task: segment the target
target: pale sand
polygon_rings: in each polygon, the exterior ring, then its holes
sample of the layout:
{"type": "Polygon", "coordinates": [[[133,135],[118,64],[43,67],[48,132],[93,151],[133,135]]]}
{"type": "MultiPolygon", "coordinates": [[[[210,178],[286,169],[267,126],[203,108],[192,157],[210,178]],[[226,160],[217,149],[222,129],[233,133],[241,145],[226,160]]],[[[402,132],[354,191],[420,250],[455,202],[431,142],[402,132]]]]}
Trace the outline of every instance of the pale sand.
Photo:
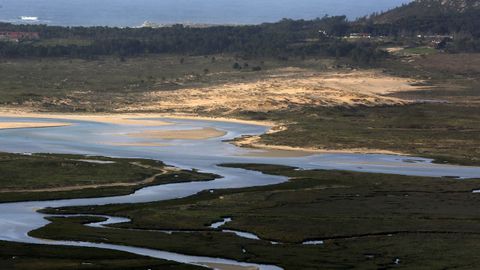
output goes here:
{"type": "Polygon", "coordinates": [[[384,50],[390,53],[395,53],[401,51],[405,49],[404,47],[388,47],[390,48],[385,48],[384,50]]]}
{"type": "Polygon", "coordinates": [[[137,118],[151,118],[160,117],[158,115],[146,114],[136,114],[132,113],[124,114],[74,114],[68,113],[62,114],[56,113],[52,113],[32,112],[27,110],[17,109],[0,109],[0,117],[23,118],[32,118],[55,119],[77,120],[82,121],[90,121],[95,122],[116,124],[129,125],[156,126],[171,125],[168,122],[154,119],[134,119],[137,118]]]}
{"type": "Polygon", "coordinates": [[[227,134],[225,131],[218,130],[214,128],[208,127],[207,128],[186,130],[151,130],[145,131],[138,133],[131,133],[127,136],[138,138],[157,139],[170,140],[174,140],[178,139],[183,140],[202,140],[214,138],[221,137],[227,134]]]}
{"type": "Polygon", "coordinates": [[[5,129],[12,129],[33,128],[41,128],[58,127],[68,126],[72,125],[69,123],[65,123],[41,122],[0,122],[0,130],[5,129]]]}
{"type": "Polygon", "coordinates": [[[0,107],[0,117],[21,118],[32,118],[55,119],[66,119],[107,123],[116,124],[141,125],[146,126],[156,126],[171,125],[173,124],[166,121],[158,120],[158,118],[166,118],[186,120],[197,120],[223,122],[227,122],[243,124],[247,124],[271,127],[276,125],[276,123],[269,121],[246,120],[226,117],[210,117],[200,116],[195,114],[183,113],[168,114],[164,113],[124,113],[102,114],[81,114],[65,113],[37,112],[22,108],[4,108],[0,107]]]}
{"type": "Polygon", "coordinates": [[[244,111],[265,112],[286,109],[296,106],[361,106],[404,105],[413,102],[390,96],[388,94],[407,91],[415,91],[425,89],[425,87],[418,86],[418,81],[388,75],[376,70],[344,72],[314,72],[307,70],[290,68],[276,71],[256,81],[250,82],[235,82],[201,88],[182,89],[174,91],[153,91],[140,96],[138,104],[118,108],[122,111],[163,111],[167,110],[184,113],[191,113],[199,111],[226,114],[244,111]]]}
{"type": "Polygon", "coordinates": [[[250,266],[252,267],[240,266],[226,264],[214,263],[201,263],[200,261],[200,264],[206,266],[215,270],[258,270],[258,268],[256,267],[250,266]]]}

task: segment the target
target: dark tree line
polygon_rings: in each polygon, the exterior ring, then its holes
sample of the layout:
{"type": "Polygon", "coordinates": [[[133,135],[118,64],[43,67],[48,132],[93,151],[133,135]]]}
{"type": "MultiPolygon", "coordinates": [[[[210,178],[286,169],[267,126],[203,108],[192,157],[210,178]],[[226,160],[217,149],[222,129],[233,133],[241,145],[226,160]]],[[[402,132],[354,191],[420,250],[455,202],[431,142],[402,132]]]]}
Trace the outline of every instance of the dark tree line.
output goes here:
{"type": "Polygon", "coordinates": [[[38,25],[17,25],[0,23],[0,31],[15,31],[38,32],[42,39],[75,39],[88,40],[86,44],[71,44],[43,45],[37,42],[22,42],[18,43],[0,42],[0,56],[7,57],[72,57],[91,58],[103,55],[116,55],[122,57],[153,53],[171,53],[193,55],[200,55],[224,53],[231,53],[248,56],[271,56],[280,58],[318,56],[348,57],[357,62],[370,63],[384,56],[376,47],[375,43],[357,42],[349,42],[339,38],[354,32],[367,32],[375,36],[388,36],[395,37],[414,36],[418,34],[455,34],[455,42],[450,44],[448,49],[453,52],[462,51],[480,52],[480,26],[480,13],[475,11],[458,14],[445,14],[419,17],[415,16],[403,17],[391,22],[381,24],[375,23],[374,17],[361,19],[350,23],[345,16],[324,17],[313,20],[293,20],[285,19],[280,22],[249,26],[221,26],[205,28],[191,28],[178,25],[166,28],[121,28],[99,27],[65,27],[38,25]]]}
{"type": "Polygon", "coordinates": [[[480,11],[466,11],[468,12],[461,13],[441,14],[433,16],[423,16],[419,17],[415,16],[404,17],[392,22],[379,24],[374,22],[374,18],[369,19],[365,18],[360,20],[352,26],[354,30],[369,32],[378,35],[392,36],[424,34],[444,34],[467,33],[476,38],[480,38],[480,30],[479,26],[480,18],[480,11]]]}
{"type": "Polygon", "coordinates": [[[85,45],[77,45],[73,44],[43,45],[37,42],[22,42],[18,43],[0,42],[0,56],[7,57],[73,57],[90,58],[102,55],[117,55],[122,57],[153,53],[175,53],[193,55],[201,55],[223,53],[233,53],[248,56],[269,56],[285,58],[292,57],[324,56],[347,57],[367,63],[374,61],[381,56],[373,44],[351,43],[334,37],[347,35],[351,26],[344,15],[338,17],[326,17],[313,20],[289,20],[285,19],[277,23],[272,23],[250,26],[221,26],[205,28],[188,28],[181,25],[165,28],[120,28],[98,27],[59,27],[40,25],[22,25],[0,24],[0,31],[19,31],[38,32],[42,39],[83,39],[91,41],[85,45]],[[320,37],[319,30],[328,32],[330,37],[320,37]]]}
{"type": "Polygon", "coordinates": [[[404,16],[391,21],[387,23],[375,23],[377,15],[373,15],[368,18],[363,18],[352,24],[351,31],[362,32],[368,32],[377,36],[412,37],[418,35],[451,35],[455,37],[454,43],[449,44],[448,50],[455,52],[480,52],[480,12],[477,8],[476,10],[470,10],[460,13],[453,12],[445,13],[424,14],[421,16],[404,14],[404,16]]]}

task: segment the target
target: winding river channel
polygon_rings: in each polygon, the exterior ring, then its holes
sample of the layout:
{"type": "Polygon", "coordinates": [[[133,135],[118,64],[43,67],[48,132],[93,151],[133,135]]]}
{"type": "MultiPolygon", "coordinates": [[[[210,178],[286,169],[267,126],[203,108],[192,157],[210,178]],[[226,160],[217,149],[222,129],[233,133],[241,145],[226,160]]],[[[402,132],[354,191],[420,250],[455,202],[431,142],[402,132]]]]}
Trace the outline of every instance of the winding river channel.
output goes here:
{"type": "MultiPolygon", "coordinates": [[[[143,158],[160,160],[170,165],[185,169],[195,168],[201,171],[219,174],[224,177],[208,182],[195,182],[154,186],[141,189],[131,195],[89,199],[80,199],[11,203],[0,204],[0,240],[38,244],[82,246],[117,250],[190,264],[203,265],[212,264],[227,264],[241,266],[252,266],[262,269],[282,269],[273,265],[259,265],[218,258],[201,257],[127,246],[80,242],[53,241],[33,238],[28,236],[28,232],[45,226],[49,222],[37,210],[48,207],[78,206],[87,205],[102,205],[116,203],[133,203],[159,201],[189,196],[204,190],[270,185],[288,181],[285,177],[266,175],[256,172],[239,169],[216,167],[221,163],[262,163],[288,165],[304,169],[335,169],[368,172],[437,177],[447,176],[461,178],[480,178],[480,168],[460,166],[432,164],[429,159],[387,155],[343,154],[322,154],[297,157],[273,157],[268,155],[262,156],[262,150],[239,148],[223,141],[246,135],[257,135],[266,132],[268,127],[227,122],[171,119],[160,119],[173,124],[160,127],[123,125],[87,121],[17,118],[0,118],[0,121],[56,122],[63,121],[74,124],[66,127],[14,129],[0,131],[0,151],[16,153],[60,153],[143,158]],[[124,136],[129,133],[151,130],[184,130],[212,128],[226,132],[226,136],[204,140],[178,140],[144,139],[124,136]],[[163,146],[146,146],[153,143],[163,146]]],[[[112,217],[106,224],[111,224],[125,221],[125,219],[112,217]]]]}

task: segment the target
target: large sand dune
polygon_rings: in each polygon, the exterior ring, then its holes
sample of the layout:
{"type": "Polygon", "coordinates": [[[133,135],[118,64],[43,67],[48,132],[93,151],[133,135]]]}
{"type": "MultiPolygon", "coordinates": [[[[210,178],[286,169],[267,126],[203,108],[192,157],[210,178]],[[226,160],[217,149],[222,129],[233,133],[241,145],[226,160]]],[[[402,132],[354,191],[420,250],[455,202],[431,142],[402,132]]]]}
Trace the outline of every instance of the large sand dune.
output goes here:
{"type": "Polygon", "coordinates": [[[196,112],[200,111],[209,112],[220,112],[227,113],[239,111],[267,111],[284,109],[296,106],[314,105],[319,106],[351,106],[362,105],[366,106],[389,105],[402,105],[410,102],[388,95],[397,92],[420,90],[419,86],[413,86],[414,82],[408,79],[396,77],[384,74],[378,71],[325,72],[316,72],[295,68],[284,68],[271,73],[259,80],[248,82],[235,82],[203,88],[184,89],[173,91],[153,91],[144,95],[142,104],[121,108],[121,110],[134,111],[144,110],[153,111],[196,112]]]}

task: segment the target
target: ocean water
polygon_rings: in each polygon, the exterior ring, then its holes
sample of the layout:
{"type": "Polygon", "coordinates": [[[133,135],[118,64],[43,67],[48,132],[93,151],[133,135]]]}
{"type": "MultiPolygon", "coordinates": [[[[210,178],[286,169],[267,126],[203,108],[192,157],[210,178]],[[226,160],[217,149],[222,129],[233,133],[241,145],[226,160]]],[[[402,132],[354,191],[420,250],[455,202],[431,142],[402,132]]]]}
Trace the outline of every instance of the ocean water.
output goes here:
{"type": "Polygon", "coordinates": [[[371,13],[389,9],[412,0],[0,0],[0,21],[16,23],[39,23],[52,25],[75,26],[108,26],[131,27],[141,25],[145,20],[157,23],[197,23],[220,24],[253,24],[278,21],[283,18],[304,19],[310,19],[327,15],[347,15],[351,20],[371,13]]]}

